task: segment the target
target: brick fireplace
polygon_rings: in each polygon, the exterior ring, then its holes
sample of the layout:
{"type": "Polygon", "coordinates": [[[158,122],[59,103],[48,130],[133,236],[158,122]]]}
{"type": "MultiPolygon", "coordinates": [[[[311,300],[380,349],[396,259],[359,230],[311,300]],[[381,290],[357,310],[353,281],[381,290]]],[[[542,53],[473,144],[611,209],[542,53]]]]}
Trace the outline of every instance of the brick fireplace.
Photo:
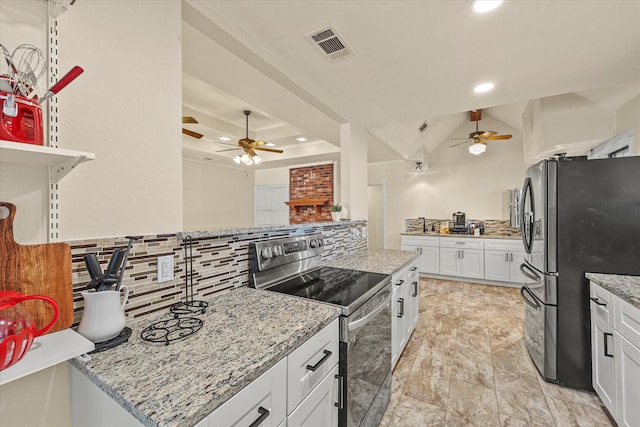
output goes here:
{"type": "Polygon", "coordinates": [[[291,224],[314,222],[331,221],[331,208],[334,200],[333,193],[334,184],[333,179],[334,175],[333,170],[333,164],[317,165],[290,169],[289,193],[290,207],[289,218],[291,224]]]}

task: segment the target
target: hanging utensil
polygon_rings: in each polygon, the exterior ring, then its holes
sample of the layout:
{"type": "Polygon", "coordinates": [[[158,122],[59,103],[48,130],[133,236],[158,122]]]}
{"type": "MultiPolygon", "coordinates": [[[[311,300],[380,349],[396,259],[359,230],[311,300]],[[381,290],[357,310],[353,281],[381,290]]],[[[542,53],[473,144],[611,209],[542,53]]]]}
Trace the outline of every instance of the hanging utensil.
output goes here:
{"type": "Polygon", "coordinates": [[[80,66],[75,66],[46,92],[44,96],[38,100],[41,105],[46,101],[65,87],[79,76],[84,71],[80,66]]]}

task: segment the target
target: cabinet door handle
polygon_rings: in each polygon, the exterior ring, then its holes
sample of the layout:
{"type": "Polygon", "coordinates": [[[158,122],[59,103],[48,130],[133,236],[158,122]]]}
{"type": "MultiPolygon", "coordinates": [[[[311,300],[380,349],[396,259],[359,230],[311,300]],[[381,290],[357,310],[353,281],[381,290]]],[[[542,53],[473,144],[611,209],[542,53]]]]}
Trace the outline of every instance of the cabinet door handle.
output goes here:
{"type": "Polygon", "coordinates": [[[343,401],[344,403],[343,390],[343,377],[340,375],[335,375],[335,377],[334,378],[338,380],[338,402],[333,405],[337,407],[341,410],[342,410],[344,406],[343,401]]]}
{"type": "Polygon", "coordinates": [[[607,304],[602,302],[597,298],[595,297],[591,297],[590,300],[591,300],[596,304],[600,306],[607,306],[607,304]]]}
{"type": "Polygon", "coordinates": [[[260,425],[270,414],[270,411],[266,409],[263,407],[259,407],[258,409],[259,415],[260,413],[259,417],[250,424],[249,427],[256,427],[260,425]]]}
{"type": "Polygon", "coordinates": [[[505,253],[505,261],[508,262],[509,262],[509,253],[505,253]]]}
{"type": "Polygon", "coordinates": [[[324,350],[324,356],[314,365],[308,365],[307,364],[306,369],[311,371],[314,372],[332,355],[332,352],[328,350],[324,350]]]}
{"type": "Polygon", "coordinates": [[[509,253],[510,262],[513,262],[513,253],[509,253]]]}
{"type": "Polygon", "coordinates": [[[401,279],[396,282],[396,286],[399,286],[403,284],[404,283],[404,279],[401,279]]]}
{"type": "Polygon", "coordinates": [[[461,250],[461,257],[463,260],[464,256],[464,250],[461,250]]]}
{"type": "Polygon", "coordinates": [[[608,343],[608,338],[609,336],[613,337],[613,334],[609,333],[603,332],[604,338],[604,356],[613,358],[614,356],[613,354],[609,354],[608,343]]]}
{"type": "Polygon", "coordinates": [[[412,283],[414,287],[414,293],[413,291],[412,297],[417,297],[418,295],[418,283],[419,282],[415,281],[412,283]]]}
{"type": "MultiPolygon", "coordinates": [[[[412,271],[412,272],[417,270],[417,267],[415,266],[411,268],[410,271],[412,271]]],[[[423,249],[421,248],[420,248],[421,250],[423,249]]],[[[422,253],[422,251],[419,252],[422,253]]]]}
{"type": "Polygon", "coordinates": [[[423,254],[422,247],[418,247],[417,250],[417,252],[421,255],[423,254]]]}
{"type": "Polygon", "coordinates": [[[397,315],[397,317],[402,318],[404,314],[404,298],[400,298],[398,299],[399,307],[399,311],[397,315]]]}

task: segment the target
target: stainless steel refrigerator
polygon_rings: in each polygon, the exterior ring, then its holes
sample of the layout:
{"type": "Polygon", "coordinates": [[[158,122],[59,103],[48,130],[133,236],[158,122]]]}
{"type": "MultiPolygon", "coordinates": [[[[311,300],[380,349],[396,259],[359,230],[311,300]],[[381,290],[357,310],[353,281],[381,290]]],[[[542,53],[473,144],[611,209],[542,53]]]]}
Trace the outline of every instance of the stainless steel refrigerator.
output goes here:
{"type": "Polygon", "coordinates": [[[520,209],[522,238],[527,255],[520,269],[527,278],[520,292],[525,302],[525,340],[528,351],[537,368],[545,380],[580,389],[591,390],[591,355],[589,301],[589,284],[584,274],[588,272],[640,275],[640,157],[631,157],[588,160],[584,157],[559,157],[543,161],[528,169],[523,188],[520,209]]]}

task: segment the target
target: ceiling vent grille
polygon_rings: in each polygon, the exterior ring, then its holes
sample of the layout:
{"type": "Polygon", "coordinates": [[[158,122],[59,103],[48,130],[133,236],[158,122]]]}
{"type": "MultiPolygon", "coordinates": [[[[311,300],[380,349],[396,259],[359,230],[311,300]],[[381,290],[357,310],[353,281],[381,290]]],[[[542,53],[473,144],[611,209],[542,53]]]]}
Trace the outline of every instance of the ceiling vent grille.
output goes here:
{"type": "Polygon", "coordinates": [[[322,53],[325,58],[332,62],[337,61],[349,56],[353,55],[353,51],[344,40],[344,38],[333,25],[329,25],[306,34],[309,39],[322,53]]]}

